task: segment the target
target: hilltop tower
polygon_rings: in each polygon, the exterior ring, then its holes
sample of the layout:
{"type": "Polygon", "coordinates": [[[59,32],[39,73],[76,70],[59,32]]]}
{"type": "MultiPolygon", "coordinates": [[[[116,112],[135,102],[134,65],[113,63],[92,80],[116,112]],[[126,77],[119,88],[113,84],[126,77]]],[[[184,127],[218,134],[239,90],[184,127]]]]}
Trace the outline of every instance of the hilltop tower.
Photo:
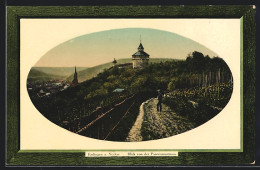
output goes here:
{"type": "Polygon", "coordinates": [[[142,68],[146,65],[148,64],[149,58],[149,53],[148,55],[145,51],[144,53],[144,49],[143,46],[141,42],[141,37],[140,40],[140,44],[138,48],[138,51],[134,54],[132,56],[132,62],[134,70],[136,68],[142,68]]]}
{"type": "Polygon", "coordinates": [[[72,85],[77,85],[78,84],[78,80],[77,76],[76,65],[75,68],[74,78],[72,82],[72,85]]]}

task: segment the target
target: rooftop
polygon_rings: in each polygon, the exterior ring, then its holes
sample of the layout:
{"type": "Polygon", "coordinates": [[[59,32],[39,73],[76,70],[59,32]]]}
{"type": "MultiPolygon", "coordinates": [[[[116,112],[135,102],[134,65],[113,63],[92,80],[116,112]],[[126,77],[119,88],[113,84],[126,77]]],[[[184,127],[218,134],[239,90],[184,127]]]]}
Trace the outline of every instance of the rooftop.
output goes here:
{"type": "Polygon", "coordinates": [[[135,54],[131,55],[134,57],[137,56],[135,57],[140,56],[144,56],[149,57],[149,53],[148,55],[145,51],[144,53],[144,49],[142,44],[141,42],[138,48],[138,50],[135,54]]]}
{"type": "Polygon", "coordinates": [[[150,55],[143,51],[139,51],[132,55],[133,56],[148,56],[150,55]]]}

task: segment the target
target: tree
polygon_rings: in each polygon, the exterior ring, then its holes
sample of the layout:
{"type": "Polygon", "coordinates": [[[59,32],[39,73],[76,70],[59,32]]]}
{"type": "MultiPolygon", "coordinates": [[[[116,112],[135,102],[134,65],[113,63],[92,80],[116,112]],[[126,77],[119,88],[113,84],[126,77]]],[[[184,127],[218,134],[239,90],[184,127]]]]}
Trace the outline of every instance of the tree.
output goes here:
{"type": "Polygon", "coordinates": [[[169,82],[167,90],[170,91],[174,91],[176,88],[175,84],[175,80],[173,80],[169,82]]]}

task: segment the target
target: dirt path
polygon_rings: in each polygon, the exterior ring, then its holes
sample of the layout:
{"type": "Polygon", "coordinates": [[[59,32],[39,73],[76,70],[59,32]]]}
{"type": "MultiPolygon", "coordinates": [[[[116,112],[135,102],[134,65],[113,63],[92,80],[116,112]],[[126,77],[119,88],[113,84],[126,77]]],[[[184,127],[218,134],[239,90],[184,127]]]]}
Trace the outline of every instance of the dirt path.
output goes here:
{"type": "Polygon", "coordinates": [[[140,107],[140,111],[138,116],[128,135],[128,138],[127,136],[126,141],[130,142],[137,141],[142,141],[141,129],[143,121],[144,113],[144,106],[148,104],[150,100],[150,99],[142,103],[140,107]]]}
{"type": "Polygon", "coordinates": [[[126,141],[133,142],[157,139],[163,138],[179,134],[180,133],[187,131],[194,128],[194,125],[187,120],[187,119],[182,117],[178,115],[174,112],[167,106],[163,104],[162,105],[162,111],[160,112],[157,111],[157,105],[158,99],[154,98],[151,98],[145,102],[144,101],[140,107],[140,112],[136,120],[136,121],[130,131],[126,140],[126,141]]]}
{"type": "Polygon", "coordinates": [[[185,118],[180,116],[174,112],[167,106],[163,104],[162,105],[162,111],[158,112],[156,107],[158,102],[158,99],[154,98],[152,98],[144,108],[144,122],[142,127],[143,135],[143,140],[147,140],[158,139],[167,137],[179,134],[180,133],[187,131],[195,127],[192,123],[191,123],[185,118]]]}

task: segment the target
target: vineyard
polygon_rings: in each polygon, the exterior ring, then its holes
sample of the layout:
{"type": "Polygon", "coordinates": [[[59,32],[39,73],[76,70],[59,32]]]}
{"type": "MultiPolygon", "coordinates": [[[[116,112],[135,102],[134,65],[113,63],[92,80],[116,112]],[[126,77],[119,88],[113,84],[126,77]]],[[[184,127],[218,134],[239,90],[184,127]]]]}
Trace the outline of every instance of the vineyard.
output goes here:
{"type": "Polygon", "coordinates": [[[220,83],[203,87],[196,87],[188,89],[176,90],[174,92],[168,93],[164,99],[164,103],[169,106],[172,110],[181,115],[187,118],[191,121],[197,124],[197,126],[202,124],[214,117],[218,113],[222,110],[229,101],[233,90],[233,83],[231,81],[224,83],[220,83]]]}
{"type": "MultiPolygon", "coordinates": [[[[178,134],[200,125],[211,119],[223,109],[230,99],[233,89],[233,80],[232,75],[227,65],[221,58],[217,57],[210,58],[200,53],[195,51],[184,60],[168,61],[157,63],[151,63],[146,67],[142,69],[132,69],[131,66],[123,68],[114,67],[103,71],[96,76],[79,84],[78,85],[45,97],[38,97],[29,92],[32,102],[41,114],[54,123],[68,130],[81,135],[103,140],[118,141],[126,141],[131,128],[133,126],[138,115],[141,104],[149,99],[156,97],[158,89],[165,92],[163,103],[167,108],[167,113],[172,115],[154,113],[149,115],[159,119],[152,123],[153,119],[144,115],[145,121],[142,126],[143,140],[151,140],[178,134]],[[159,129],[164,126],[167,132],[161,132],[155,133],[156,129],[159,129]],[[115,89],[125,89],[120,92],[115,92],[115,89]],[[172,121],[176,122],[177,117],[179,121],[173,126],[172,121]]],[[[149,107],[156,105],[155,100],[150,100],[149,107]]],[[[150,109],[145,109],[148,114],[150,109]]]]}
{"type": "Polygon", "coordinates": [[[71,108],[67,106],[61,107],[60,105],[52,106],[53,110],[50,110],[49,106],[50,106],[49,102],[50,98],[42,98],[34,101],[36,106],[39,104],[38,109],[42,111],[41,113],[48,113],[43,115],[58,125],[68,130],[81,135],[91,137],[97,139],[116,141],[124,141],[126,138],[130,129],[139,113],[139,107],[141,103],[151,97],[155,97],[155,92],[149,91],[145,91],[132,94],[126,91],[121,93],[112,93],[112,94],[102,98],[93,100],[88,99],[84,100],[79,100],[72,103],[73,107],[71,108]],[[45,112],[43,111],[48,110],[59,113],[57,114],[50,114],[50,112],[45,112]]]}
{"type": "Polygon", "coordinates": [[[178,89],[173,92],[169,92],[165,94],[163,101],[162,107],[162,111],[158,112],[156,106],[158,102],[158,98],[152,98],[145,102],[144,102],[142,110],[144,111],[141,128],[141,137],[135,139],[138,141],[143,140],[142,141],[159,139],[168,137],[182,133],[201,125],[211,119],[219,113],[225,106],[228,102],[231,96],[232,92],[232,82],[216,84],[204,87],[196,87],[188,89],[178,89]]]}

